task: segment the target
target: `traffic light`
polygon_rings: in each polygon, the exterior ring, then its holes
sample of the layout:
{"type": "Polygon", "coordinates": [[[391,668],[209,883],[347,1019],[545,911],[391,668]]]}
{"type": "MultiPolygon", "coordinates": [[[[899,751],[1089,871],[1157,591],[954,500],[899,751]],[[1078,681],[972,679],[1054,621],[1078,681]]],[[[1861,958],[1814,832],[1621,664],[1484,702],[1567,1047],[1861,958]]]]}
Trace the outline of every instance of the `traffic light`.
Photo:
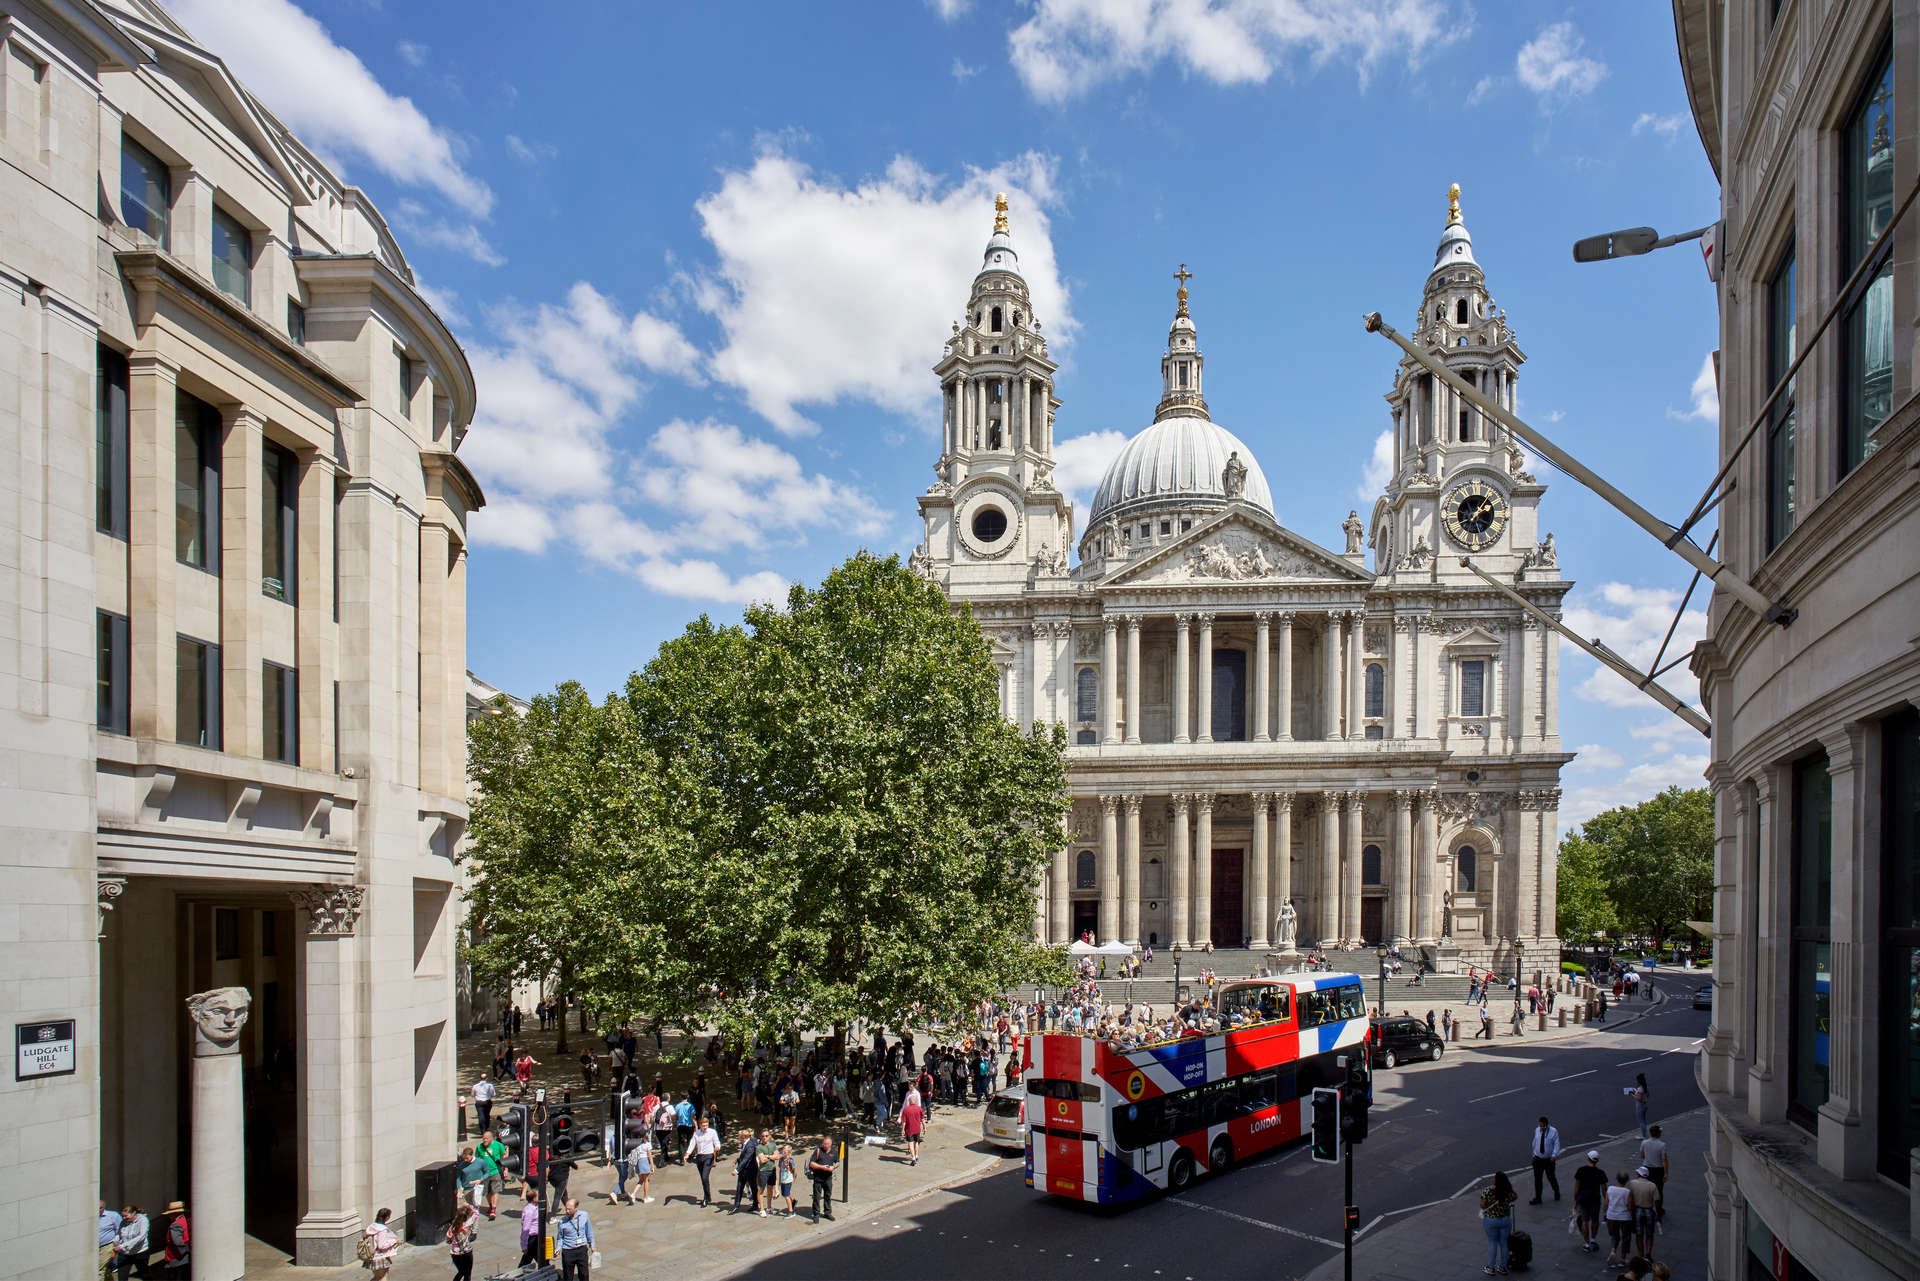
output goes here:
{"type": "Polygon", "coordinates": [[[1367,1138],[1371,1088],[1369,1076],[1364,1069],[1356,1068],[1350,1072],[1348,1080],[1341,1089],[1340,1125],[1342,1138],[1351,1143],[1361,1143],[1367,1138]]]}
{"type": "Polygon", "coordinates": [[[602,1137],[594,1113],[597,1109],[590,1105],[563,1104],[548,1107],[548,1135],[552,1158],[557,1161],[591,1159],[601,1155],[602,1137]]]}
{"type": "Polygon", "coordinates": [[[526,1182],[528,1178],[527,1157],[532,1144],[532,1130],[528,1108],[523,1105],[511,1105],[497,1120],[497,1130],[506,1149],[500,1163],[503,1178],[509,1185],[526,1182]]]}
{"type": "Polygon", "coordinates": [[[630,1152],[648,1144],[650,1119],[644,1114],[641,1095],[623,1092],[616,1097],[616,1127],[615,1131],[616,1157],[624,1160],[630,1152]]]}
{"type": "Polygon", "coordinates": [[[1359,1227],[1359,1208],[1354,1205],[1346,1205],[1345,1210],[1344,1225],[1347,1232],[1356,1232],[1359,1227]]]}
{"type": "Polygon", "coordinates": [[[1311,1156],[1315,1162],[1338,1163],[1341,1122],[1340,1108],[1341,1090],[1331,1087],[1315,1087],[1312,1097],[1312,1123],[1311,1156]]]}

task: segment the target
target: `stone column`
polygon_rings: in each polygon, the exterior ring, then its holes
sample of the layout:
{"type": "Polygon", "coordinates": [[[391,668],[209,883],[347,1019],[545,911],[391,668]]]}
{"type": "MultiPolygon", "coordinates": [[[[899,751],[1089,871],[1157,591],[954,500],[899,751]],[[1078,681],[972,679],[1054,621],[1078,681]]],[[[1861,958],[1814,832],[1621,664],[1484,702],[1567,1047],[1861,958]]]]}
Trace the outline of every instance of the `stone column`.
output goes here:
{"type": "MultiPolygon", "coordinates": [[[[1558,940],[1557,915],[1557,811],[1562,792],[1558,787],[1540,791],[1541,812],[1539,816],[1541,844],[1537,862],[1538,898],[1537,932],[1540,938],[1558,940]]],[[[1557,958],[1557,947],[1553,954],[1557,958]]]]}
{"type": "Polygon", "coordinates": [[[1177,743],[1191,742],[1189,707],[1191,613],[1176,614],[1175,675],[1172,696],[1173,741],[1177,743]]]}
{"type": "Polygon", "coordinates": [[[1119,797],[1115,795],[1100,796],[1102,823],[1097,869],[1099,892],[1096,942],[1103,943],[1113,941],[1118,937],[1119,923],[1118,826],[1119,797]]]}
{"type": "Polygon", "coordinates": [[[419,785],[423,791],[448,795],[464,791],[464,779],[455,781],[449,770],[453,734],[465,735],[464,702],[462,698],[460,720],[453,719],[443,701],[447,692],[444,683],[430,679],[447,668],[447,574],[451,541],[448,526],[436,520],[423,519],[420,526],[418,643],[422,678],[419,691],[419,785]]]}
{"type": "Polygon", "coordinates": [[[220,540],[222,712],[223,751],[256,759],[262,756],[263,635],[267,598],[262,595],[262,507],[264,418],[247,407],[230,407],[223,412],[224,426],[221,443],[220,516],[218,533],[210,535],[220,540]]]}
{"type": "Polygon", "coordinates": [[[1356,789],[1346,793],[1346,846],[1344,862],[1344,921],[1343,938],[1358,939],[1361,933],[1360,917],[1362,870],[1362,835],[1365,793],[1356,789]]]}
{"type": "Polygon", "coordinates": [[[1388,906],[1385,931],[1394,945],[1405,945],[1411,941],[1419,927],[1412,923],[1413,905],[1415,901],[1414,866],[1412,842],[1412,805],[1415,793],[1405,788],[1394,791],[1395,823],[1393,870],[1388,883],[1388,906]]]}
{"type": "MultiPolygon", "coordinates": [[[[336,673],[334,647],[327,643],[333,624],[333,576],[336,463],[331,457],[309,450],[301,452],[297,514],[298,536],[298,582],[296,616],[298,633],[299,759],[305,768],[330,772],[337,768],[334,758],[332,685],[336,673]]],[[[460,733],[464,738],[464,703],[460,704],[460,733]]],[[[464,792],[464,766],[455,773],[464,792]]],[[[464,762],[464,750],[459,750],[459,759],[464,762]]],[[[464,686],[464,667],[459,668],[464,686]]]]}
{"type": "Polygon", "coordinates": [[[1051,720],[1045,702],[1047,671],[1050,665],[1049,645],[1050,631],[1049,624],[1035,621],[1028,624],[1026,630],[1029,648],[1030,685],[1031,689],[1029,723],[1036,721],[1047,723],[1051,720]]]}
{"type": "Polygon", "coordinates": [[[1119,742],[1117,723],[1117,671],[1118,663],[1117,634],[1118,616],[1108,615],[1103,618],[1102,666],[1103,704],[1101,711],[1102,723],[1102,743],[1119,742]]]}
{"type": "Polygon", "coordinates": [[[1198,616],[1199,627],[1198,640],[1199,652],[1197,690],[1198,723],[1194,740],[1201,743],[1212,743],[1211,725],[1212,715],[1212,657],[1213,639],[1212,626],[1214,614],[1201,612],[1198,616]]]}
{"type": "Polygon", "coordinates": [[[1410,637],[1414,672],[1411,715],[1415,728],[1415,738],[1431,738],[1436,734],[1437,694],[1437,676],[1433,660],[1437,643],[1432,638],[1435,621],[1431,616],[1415,616],[1410,619],[1410,637]]]}
{"type": "Polygon", "coordinates": [[[1437,792],[1433,789],[1422,789],[1413,793],[1419,812],[1416,828],[1417,838],[1414,857],[1415,879],[1415,942],[1430,944],[1440,936],[1436,913],[1439,895],[1436,891],[1437,877],[1437,792]]]}
{"type": "Polygon", "coordinates": [[[1049,921],[1049,869],[1044,866],[1037,873],[1034,888],[1034,940],[1036,944],[1044,946],[1047,942],[1047,933],[1049,921]]]}
{"type": "Polygon", "coordinates": [[[1141,829],[1140,813],[1144,797],[1139,794],[1127,794],[1122,797],[1125,813],[1125,839],[1122,856],[1121,928],[1119,937],[1130,945],[1138,946],[1140,935],[1141,829]]]}
{"type": "Polygon", "coordinates": [[[1191,821],[1190,812],[1193,798],[1189,794],[1179,793],[1171,798],[1174,810],[1169,893],[1171,946],[1190,947],[1190,917],[1191,821]]]}
{"type": "Polygon", "coordinates": [[[176,540],[176,458],[177,366],[158,357],[138,354],[129,358],[129,497],[128,594],[131,650],[129,704],[130,727],[132,735],[172,745],[177,737],[176,540]]]}
{"type": "MultiPolygon", "coordinates": [[[[1270,741],[1269,720],[1270,687],[1269,682],[1270,623],[1272,615],[1269,610],[1255,613],[1256,629],[1256,642],[1254,684],[1254,713],[1253,740],[1259,742],[1270,741]]],[[[1266,930],[1256,931],[1258,937],[1265,938],[1266,930]]]]}
{"type": "Polygon", "coordinates": [[[1068,844],[1064,843],[1054,850],[1053,861],[1050,940],[1056,944],[1070,943],[1070,900],[1072,884],[1072,852],[1068,844]]]}
{"type": "Polygon", "coordinates": [[[1279,626],[1277,645],[1277,704],[1272,738],[1276,741],[1292,741],[1293,671],[1292,664],[1294,612],[1279,612],[1277,619],[1279,626]]]}
{"type": "Polygon", "coordinates": [[[1501,658],[1505,659],[1507,699],[1505,722],[1508,741],[1507,752],[1520,752],[1530,704],[1528,687],[1532,671],[1526,664],[1526,615],[1521,615],[1509,628],[1501,658]]]}
{"type": "Polygon", "coordinates": [[[1141,653],[1140,640],[1142,617],[1136,614],[1127,616],[1127,675],[1125,712],[1126,743],[1137,744],[1141,742],[1142,703],[1141,698],[1141,653]]]}
{"type": "MultiPolygon", "coordinates": [[[[295,1264],[338,1268],[351,1262],[361,1227],[358,1208],[371,1192],[365,1185],[369,1157],[363,1130],[368,1102],[361,1066],[364,1056],[360,1000],[360,959],[354,931],[366,893],[361,886],[321,884],[294,889],[289,894],[305,920],[297,962],[300,993],[298,1034],[297,1203],[307,1208],[295,1229],[295,1264]]],[[[195,1260],[199,1259],[200,1224],[196,1221],[195,1260]]]]}
{"type": "Polygon", "coordinates": [[[1279,793],[1274,796],[1275,820],[1272,860],[1270,914],[1277,916],[1281,906],[1290,901],[1294,895],[1291,872],[1292,826],[1293,794],[1279,793]]]}
{"type": "Polygon", "coordinates": [[[1544,695],[1542,702],[1542,735],[1550,738],[1558,736],[1557,716],[1559,649],[1560,638],[1558,633],[1549,629],[1543,631],[1542,640],[1545,658],[1544,695]]]}
{"type": "Polygon", "coordinates": [[[1365,613],[1363,609],[1348,612],[1347,673],[1348,713],[1347,738],[1351,741],[1365,740],[1364,714],[1365,710],[1364,693],[1365,613]]]}
{"type": "Polygon", "coordinates": [[[1249,894],[1252,922],[1251,947],[1264,950],[1270,945],[1271,917],[1269,878],[1268,813],[1272,794],[1256,791],[1253,795],[1252,843],[1249,894]]]}
{"type": "Polygon", "coordinates": [[[1339,864],[1340,812],[1344,802],[1344,793],[1336,789],[1322,793],[1322,823],[1318,865],[1319,869],[1315,891],[1318,926],[1318,941],[1323,945],[1340,937],[1341,884],[1339,864]]]}
{"type": "Polygon", "coordinates": [[[1327,740],[1340,739],[1341,705],[1341,636],[1340,613],[1330,611],[1325,617],[1323,667],[1324,691],[1322,737],[1327,740]]]}
{"type": "Polygon", "coordinates": [[[1385,709],[1388,718],[1384,736],[1389,739],[1409,736],[1410,730],[1412,680],[1410,676],[1411,660],[1411,617],[1397,614],[1391,621],[1390,660],[1387,671],[1387,687],[1385,709]]]}
{"type": "Polygon", "coordinates": [[[250,996],[245,987],[222,987],[195,995],[186,1000],[195,1027],[191,1071],[191,1148],[192,1274],[199,1281],[237,1281],[245,1274],[245,1127],[242,1085],[243,1063],[237,1040],[249,1014],[250,996]]]}
{"type": "Polygon", "coordinates": [[[1865,874],[1870,862],[1867,830],[1880,828],[1878,817],[1883,793],[1877,727],[1868,744],[1868,725],[1848,722],[1826,740],[1831,782],[1831,1008],[1838,1016],[1831,1020],[1828,1099],[1817,1110],[1819,1160],[1822,1168],[1847,1180],[1870,1180],[1875,1173],[1877,1132],[1869,1116],[1877,1104],[1871,1085],[1877,1075],[1867,1066],[1877,1058],[1879,1023],[1864,993],[1875,961],[1869,956],[1879,945],[1879,932],[1869,924],[1878,913],[1878,878],[1865,874]]]}
{"type": "Polygon", "coordinates": [[[1059,723],[1070,723],[1076,718],[1072,702],[1074,696],[1073,663],[1074,653],[1073,626],[1069,620],[1052,624],[1054,677],[1054,720],[1059,723]]]}
{"type": "Polygon", "coordinates": [[[1212,812],[1214,797],[1213,793],[1201,792],[1194,795],[1196,813],[1196,832],[1194,856],[1193,916],[1193,943],[1203,946],[1211,936],[1211,894],[1212,812]]]}

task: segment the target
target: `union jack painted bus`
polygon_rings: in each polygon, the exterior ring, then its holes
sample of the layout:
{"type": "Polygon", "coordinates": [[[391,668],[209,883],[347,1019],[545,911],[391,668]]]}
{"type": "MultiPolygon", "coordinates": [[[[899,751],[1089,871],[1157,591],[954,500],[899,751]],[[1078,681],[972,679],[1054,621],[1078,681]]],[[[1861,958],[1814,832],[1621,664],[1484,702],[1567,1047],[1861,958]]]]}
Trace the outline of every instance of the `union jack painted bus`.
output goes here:
{"type": "Polygon", "coordinates": [[[1357,975],[1326,973],[1225,983],[1215,997],[1215,1016],[1244,1022],[1210,1036],[1190,1035],[1126,1050],[1107,1040],[1073,1033],[1038,1033],[1028,1038],[1026,1182],[1038,1192],[1103,1204],[1129,1203],[1160,1190],[1181,1190],[1200,1172],[1216,1172],[1304,1135],[1309,1126],[1312,1089],[1342,1081],[1337,1055],[1364,1055],[1369,1025],[1362,980],[1357,975]]]}

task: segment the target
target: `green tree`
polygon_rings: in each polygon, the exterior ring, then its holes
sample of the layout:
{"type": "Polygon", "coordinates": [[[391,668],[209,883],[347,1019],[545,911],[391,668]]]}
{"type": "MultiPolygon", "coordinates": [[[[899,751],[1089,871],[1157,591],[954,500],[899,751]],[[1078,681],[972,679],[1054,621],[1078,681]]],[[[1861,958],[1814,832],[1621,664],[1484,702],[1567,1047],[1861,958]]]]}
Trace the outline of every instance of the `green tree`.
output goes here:
{"type": "Polygon", "coordinates": [[[1618,930],[1618,918],[1611,900],[1606,861],[1602,851],[1577,829],[1562,839],[1557,866],[1557,930],[1559,937],[1570,945],[1585,945],[1601,934],[1618,930]]]}
{"type": "Polygon", "coordinates": [[[1571,834],[1596,849],[1603,869],[1608,899],[1624,928],[1649,937],[1659,947],[1688,920],[1710,917],[1713,882],[1713,815],[1710,795],[1705,788],[1683,789],[1675,786],[1637,805],[1616,808],[1593,817],[1571,834]]]}

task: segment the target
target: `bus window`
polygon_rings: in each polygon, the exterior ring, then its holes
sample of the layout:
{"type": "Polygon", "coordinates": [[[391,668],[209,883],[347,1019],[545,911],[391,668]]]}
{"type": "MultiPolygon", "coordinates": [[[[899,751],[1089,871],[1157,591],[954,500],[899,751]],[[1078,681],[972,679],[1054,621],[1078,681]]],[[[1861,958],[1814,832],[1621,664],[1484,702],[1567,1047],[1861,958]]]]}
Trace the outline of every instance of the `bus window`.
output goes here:
{"type": "Polygon", "coordinates": [[[1333,1011],[1331,1019],[1344,1020],[1364,1018],[1366,1014],[1364,990],[1360,984],[1354,983],[1331,989],[1333,1011]]]}
{"type": "Polygon", "coordinates": [[[1243,1113],[1251,1114],[1273,1106],[1277,1103],[1276,1087],[1278,1072],[1271,1069],[1243,1079],[1241,1083],[1241,1100],[1243,1113]]]}
{"type": "Polygon", "coordinates": [[[1029,1094],[1055,1099],[1076,1100],[1084,1102],[1100,1102],[1100,1091],[1097,1084],[1055,1079],[1032,1078],[1028,1083],[1029,1094]]]}
{"type": "Polygon", "coordinates": [[[1124,1104],[1114,1107],[1113,1134],[1116,1147],[1125,1150],[1136,1150],[1165,1138],[1164,1097],[1133,1104],[1124,1104]]]}

